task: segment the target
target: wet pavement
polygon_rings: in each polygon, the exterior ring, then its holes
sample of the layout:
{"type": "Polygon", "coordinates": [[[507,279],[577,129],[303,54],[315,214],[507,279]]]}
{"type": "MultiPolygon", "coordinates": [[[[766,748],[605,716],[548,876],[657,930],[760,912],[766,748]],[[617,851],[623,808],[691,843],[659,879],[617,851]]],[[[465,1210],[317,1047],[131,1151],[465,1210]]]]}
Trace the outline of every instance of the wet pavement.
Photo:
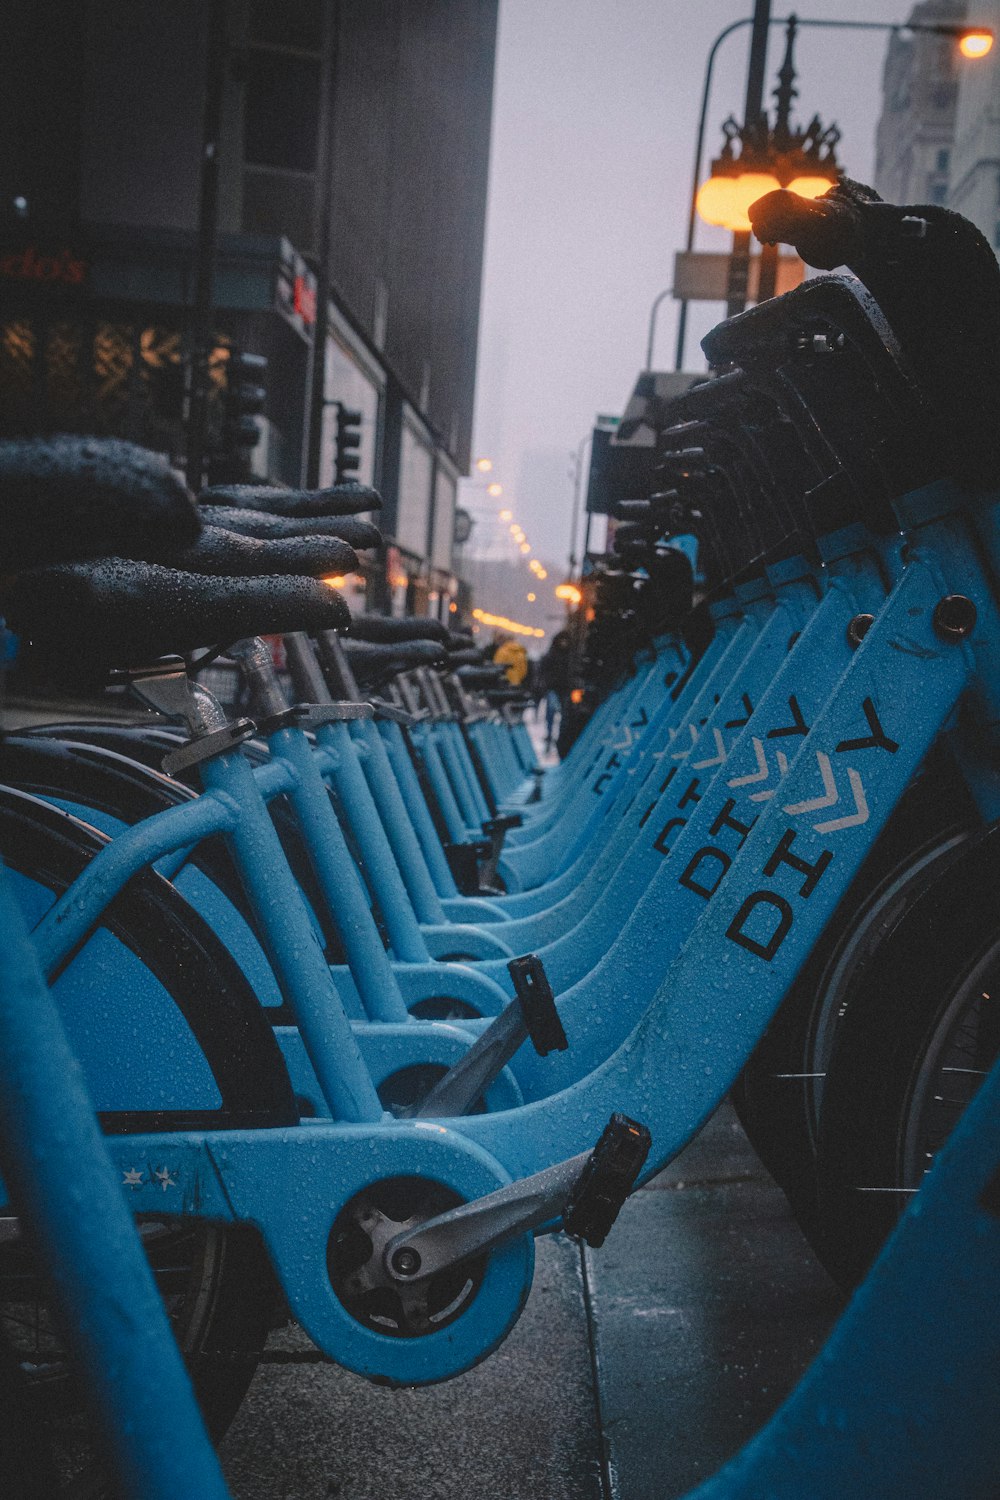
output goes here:
{"type": "MultiPolygon", "coordinates": [[[[728,1106],[674,1163],[630,1201],[602,1251],[584,1253],[564,1236],[540,1241],[536,1277],[525,1314],[506,1344],[479,1368],[439,1387],[396,1391],[376,1387],[325,1363],[262,1367],[222,1450],[234,1500],[469,1500],[480,1495],[515,1500],[673,1500],[713,1471],[765,1421],[807,1365],[837,1313],[838,1297],[793,1223],[784,1198],[755,1158],[728,1106]]],[[[274,1336],[274,1349],[307,1349],[309,1341],[295,1329],[274,1336]]]]}

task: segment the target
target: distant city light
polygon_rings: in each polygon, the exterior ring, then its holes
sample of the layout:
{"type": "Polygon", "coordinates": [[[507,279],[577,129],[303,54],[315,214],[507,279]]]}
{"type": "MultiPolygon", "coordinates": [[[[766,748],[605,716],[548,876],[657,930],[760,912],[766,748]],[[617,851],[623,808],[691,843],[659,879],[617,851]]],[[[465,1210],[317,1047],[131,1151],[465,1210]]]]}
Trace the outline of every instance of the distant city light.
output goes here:
{"type": "Polygon", "coordinates": [[[546,632],[542,629],[525,625],[502,616],[492,614],[477,608],[472,611],[472,617],[481,624],[503,630],[516,635],[522,635],[534,638],[544,638],[546,632]]]}
{"type": "Polygon", "coordinates": [[[520,551],[524,554],[530,553],[530,544],[526,541],[520,542],[520,551]]]}
{"type": "Polygon", "coordinates": [[[534,603],[536,600],[536,594],[533,592],[529,592],[526,596],[528,602],[534,603]]]}
{"type": "Polygon", "coordinates": [[[564,583],[556,586],[554,591],[556,598],[560,599],[572,604],[577,605],[581,603],[583,597],[579,588],[572,584],[568,583],[564,583]]]}
{"type": "Polygon", "coordinates": [[[492,460],[487,457],[481,457],[476,462],[475,466],[478,471],[482,473],[487,473],[493,470],[493,465],[492,460]]]}
{"type": "Polygon", "coordinates": [[[502,522],[509,522],[513,520],[512,511],[505,509],[499,512],[499,520],[502,522]]]}
{"type": "Polygon", "coordinates": [[[489,484],[487,488],[487,492],[491,497],[498,498],[503,492],[503,485],[499,482],[496,481],[489,484]]]}

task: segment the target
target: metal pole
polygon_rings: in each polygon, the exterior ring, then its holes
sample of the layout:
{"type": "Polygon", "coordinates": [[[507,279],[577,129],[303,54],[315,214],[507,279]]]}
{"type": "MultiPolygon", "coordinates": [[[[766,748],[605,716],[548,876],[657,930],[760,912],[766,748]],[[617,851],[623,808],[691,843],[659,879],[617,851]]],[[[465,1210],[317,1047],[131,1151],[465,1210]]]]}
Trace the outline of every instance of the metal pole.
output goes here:
{"type": "MultiPolygon", "coordinates": [[[[744,111],[744,131],[752,131],[758,126],[763,110],[768,34],[771,17],[771,0],[755,0],[744,111]]],[[[746,305],[750,257],[750,231],[740,231],[733,234],[727,293],[727,317],[732,317],[743,311],[746,305]]]]}
{"type": "MultiPolygon", "coordinates": [[[[694,163],[689,201],[687,233],[684,249],[689,252],[693,249],[697,219],[696,201],[700,180],[708,106],[716,54],[723,41],[736,31],[753,24],[753,17],[745,17],[731,24],[720,32],[708,52],[696,140],[694,163]]],[[[687,317],[687,300],[680,300],[675,359],[675,370],[682,370],[683,364],[687,317]]]]}
{"type": "Polygon", "coordinates": [[[317,309],[314,329],[306,440],[305,484],[310,488],[319,487],[322,456],[323,422],[325,406],[325,367],[327,336],[329,327],[330,265],[332,237],[333,179],[335,152],[335,115],[338,69],[341,11],[339,0],[334,0],[328,11],[329,34],[327,39],[326,78],[319,170],[320,201],[319,206],[319,241],[316,261],[317,309]]]}
{"type": "Polygon", "coordinates": [[[212,299],[218,225],[219,150],[227,52],[225,0],[212,0],[208,21],[205,79],[205,97],[195,293],[191,330],[192,338],[192,373],[190,393],[186,477],[189,487],[196,491],[202,487],[205,455],[209,384],[208,365],[212,332],[212,299]]]}
{"type": "Polygon", "coordinates": [[[672,287],[668,287],[659,293],[654,300],[650,312],[645,369],[649,372],[652,368],[655,333],[658,309],[661,303],[672,291],[672,287]]]}
{"type": "Polygon", "coordinates": [[[575,463],[573,509],[571,517],[569,551],[569,568],[568,581],[573,581],[577,560],[575,550],[575,545],[582,485],[582,475],[583,451],[586,445],[591,439],[591,434],[587,433],[579,442],[573,455],[575,463]]]}

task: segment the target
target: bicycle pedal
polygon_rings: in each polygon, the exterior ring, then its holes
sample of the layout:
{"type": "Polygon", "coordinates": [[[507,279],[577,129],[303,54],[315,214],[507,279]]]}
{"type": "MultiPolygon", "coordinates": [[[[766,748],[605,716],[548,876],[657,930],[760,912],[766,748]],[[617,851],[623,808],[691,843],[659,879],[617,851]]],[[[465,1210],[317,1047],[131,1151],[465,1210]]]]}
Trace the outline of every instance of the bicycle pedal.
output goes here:
{"type": "Polygon", "coordinates": [[[585,1241],[591,1248],[599,1248],[604,1242],[641,1171],[651,1147],[651,1137],[649,1129],[617,1111],[611,1118],[585,1164],[564,1210],[563,1221],[566,1232],[585,1241]]]}
{"type": "Polygon", "coordinates": [[[502,836],[509,830],[521,827],[524,819],[520,813],[512,813],[497,816],[483,821],[482,826],[484,834],[491,838],[499,835],[501,844],[503,841],[502,836]]]}
{"type": "Polygon", "coordinates": [[[527,954],[509,961],[507,967],[512,979],[526,1029],[538,1056],[544,1056],[554,1050],[567,1050],[569,1045],[559,1014],[555,998],[541,959],[536,954],[527,954]]]}
{"type": "Polygon", "coordinates": [[[461,895],[476,896],[482,894],[479,876],[481,863],[489,857],[491,846],[487,839],[466,843],[446,843],[443,848],[450,870],[461,895]]]}

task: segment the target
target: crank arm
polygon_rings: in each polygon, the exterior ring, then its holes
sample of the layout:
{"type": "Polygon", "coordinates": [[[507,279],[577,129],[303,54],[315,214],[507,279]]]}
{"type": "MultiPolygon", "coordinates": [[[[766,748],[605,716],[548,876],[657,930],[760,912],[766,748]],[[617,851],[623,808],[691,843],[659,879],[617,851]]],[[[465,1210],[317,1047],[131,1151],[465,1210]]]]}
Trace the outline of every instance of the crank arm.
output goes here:
{"type": "Polygon", "coordinates": [[[596,1248],[602,1245],[639,1175],[651,1145],[651,1136],[645,1127],[616,1112],[611,1119],[594,1149],[569,1159],[401,1232],[385,1243],[381,1271],[395,1284],[413,1283],[488,1252],[515,1237],[561,1217],[566,1231],[596,1248]]]}
{"type": "Polygon", "coordinates": [[[529,1036],[537,1053],[544,1057],[552,1050],[567,1050],[568,1044],[541,960],[533,954],[509,961],[508,968],[515,985],[515,997],[483,1031],[466,1053],[437,1083],[413,1113],[414,1118],[441,1118],[465,1114],[529,1036]]]}

